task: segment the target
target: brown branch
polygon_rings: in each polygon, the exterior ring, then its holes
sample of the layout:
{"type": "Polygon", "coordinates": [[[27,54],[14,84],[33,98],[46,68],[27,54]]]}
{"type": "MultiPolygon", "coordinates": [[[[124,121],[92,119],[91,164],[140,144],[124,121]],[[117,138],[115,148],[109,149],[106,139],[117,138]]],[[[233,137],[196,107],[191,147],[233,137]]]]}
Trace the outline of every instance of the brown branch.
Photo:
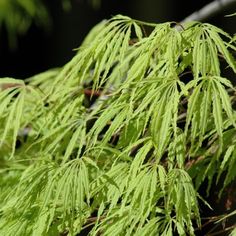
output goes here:
{"type": "Polygon", "coordinates": [[[207,234],[206,236],[212,236],[221,235],[222,233],[226,233],[225,232],[236,228],[236,224],[234,225],[233,225],[222,230],[220,230],[214,233],[207,234]]]}
{"type": "Polygon", "coordinates": [[[88,96],[96,96],[98,97],[103,93],[99,90],[95,90],[97,91],[90,89],[84,89],[84,94],[88,96]]]}
{"type": "Polygon", "coordinates": [[[5,90],[9,88],[18,88],[22,87],[22,84],[18,83],[3,83],[5,84],[1,84],[0,87],[1,90],[5,90]]]}

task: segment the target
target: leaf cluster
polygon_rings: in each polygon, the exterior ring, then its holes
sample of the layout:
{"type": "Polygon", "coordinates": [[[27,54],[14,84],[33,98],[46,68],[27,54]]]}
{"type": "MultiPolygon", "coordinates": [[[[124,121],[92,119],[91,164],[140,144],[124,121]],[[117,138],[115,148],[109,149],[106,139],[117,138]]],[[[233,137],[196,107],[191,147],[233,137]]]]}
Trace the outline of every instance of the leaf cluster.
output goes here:
{"type": "Polygon", "coordinates": [[[236,64],[233,55],[236,51],[235,42],[227,33],[210,24],[195,22],[179,27],[173,22],[155,24],[138,21],[127,17],[118,15],[97,25],[88,35],[72,60],[62,68],[48,71],[23,81],[7,78],[0,79],[0,180],[0,235],[76,235],[88,228],[91,235],[177,235],[195,235],[196,228],[201,226],[199,200],[207,204],[198,193],[198,189],[204,181],[208,180],[208,191],[213,180],[224,177],[224,188],[235,179],[236,158],[235,135],[235,112],[233,108],[235,100],[235,90],[230,80],[222,75],[226,69],[236,73],[236,64]],[[151,28],[151,33],[147,36],[145,28],[151,28]]]}

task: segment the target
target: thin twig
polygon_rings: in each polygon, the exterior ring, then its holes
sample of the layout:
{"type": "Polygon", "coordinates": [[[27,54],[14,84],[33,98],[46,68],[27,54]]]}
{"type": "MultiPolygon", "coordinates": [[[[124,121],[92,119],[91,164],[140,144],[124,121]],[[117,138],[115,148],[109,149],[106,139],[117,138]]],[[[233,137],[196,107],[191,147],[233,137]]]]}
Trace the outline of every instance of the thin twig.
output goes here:
{"type": "Polygon", "coordinates": [[[224,229],[213,233],[207,234],[207,236],[212,236],[221,235],[222,233],[226,233],[225,232],[236,228],[236,225],[233,225],[224,229]]]}
{"type": "MultiPolygon", "coordinates": [[[[215,225],[216,221],[217,221],[221,218],[223,217],[221,216],[225,216],[225,214],[223,215],[214,216],[206,217],[201,217],[201,220],[207,220],[206,222],[199,227],[196,228],[195,231],[200,231],[205,227],[212,223],[214,223],[215,225]]],[[[215,226],[218,227],[218,225],[215,226]]]]}
{"type": "Polygon", "coordinates": [[[191,21],[204,21],[207,19],[212,17],[226,9],[227,9],[233,5],[234,4],[236,4],[236,0],[216,0],[206,5],[201,9],[193,13],[180,22],[180,24],[182,24],[191,21]]]}

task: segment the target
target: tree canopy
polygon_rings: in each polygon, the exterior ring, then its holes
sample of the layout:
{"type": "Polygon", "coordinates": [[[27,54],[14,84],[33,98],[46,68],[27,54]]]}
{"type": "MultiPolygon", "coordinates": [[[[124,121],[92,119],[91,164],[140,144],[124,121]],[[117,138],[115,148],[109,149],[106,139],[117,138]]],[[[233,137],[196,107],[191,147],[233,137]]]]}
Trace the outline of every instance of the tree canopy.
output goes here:
{"type": "Polygon", "coordinates": [[[181,25],[175,22],[170,22],[159,24],[138,21],[125,16],[117,15],[111,19],[103,22],[94,27],[78,49],[76,56],[62,68],[46,71],[24,81],[11,78],[1,78],[0,86],[0,235],[76,235],[88,227],[91,235],[164,235],[193,235],[201,226],[200,202],[211,208],[197,190],[207,179],[209,192],[213,181],[224,180],[220,193],[236,178],[236,145],[235,112],[232,107],[235,102],[235,90],[232,79],[228,78],[226,72],[230,71],[235,77],[236,63],[234,56],[236,49],[236,39],[217,27],[206,23],[192,22],[181,25]]]}

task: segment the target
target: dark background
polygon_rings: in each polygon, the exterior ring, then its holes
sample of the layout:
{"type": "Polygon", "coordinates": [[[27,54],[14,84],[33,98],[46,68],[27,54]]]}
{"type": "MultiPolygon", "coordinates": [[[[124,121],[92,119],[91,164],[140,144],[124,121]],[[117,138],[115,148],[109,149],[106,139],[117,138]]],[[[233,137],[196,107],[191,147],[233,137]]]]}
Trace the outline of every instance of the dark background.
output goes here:
{"type": "MultiPolygon", "coordinates": [[[[44,1],[48,7],[52,20],[52,26],[49,31],[32,25],[27,34],[18,38],[18,46],[14,50],[9,48],[8,43],[7,34],[3,28],[0,32],[0,77],[26,78],[40,72],[56,67],[62,66],[72,58],[75,53],[73,49],[78,47],[91,28],[97,23],[103,19],[107,19],[114,15],[119,14],[127,15],[133,18],[141,20],[159,23],[169,21],[180,21],[193,12],[201,8],[211,1],[201,0],[187,0],[183,1],[177,0],[112,0],[102,0],[99,10],[94,8],[85,0],[72,0],[72,6],[71,10],[67,12],[63,10],[59,0],[44,1]]],[[[222,12],[214,17],[208,19],[207,22],[212,23],[230,33],[235,33],[236,17],[224,17],[225,14],[230,14],[236,12],[236,7],[234,7],[222,12]]]]}

